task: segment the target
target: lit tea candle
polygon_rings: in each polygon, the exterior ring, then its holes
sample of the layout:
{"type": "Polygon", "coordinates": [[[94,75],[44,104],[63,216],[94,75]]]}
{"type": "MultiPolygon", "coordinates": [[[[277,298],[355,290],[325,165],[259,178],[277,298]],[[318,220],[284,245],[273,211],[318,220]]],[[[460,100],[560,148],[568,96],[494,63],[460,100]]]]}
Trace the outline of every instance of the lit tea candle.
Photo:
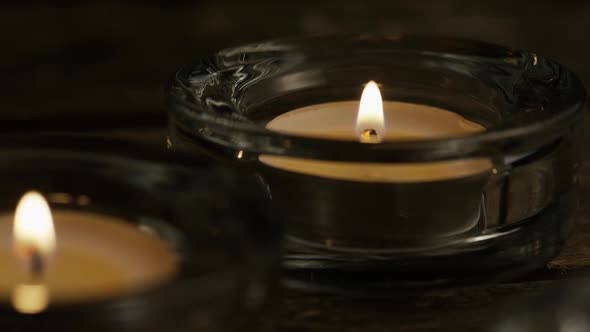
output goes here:
{"type": "Polygon", "coordinates": [[[50,304],[68,304],[101,300],[155,287],[171,279],[177,273],[177,263],[175,253],[165,242],[152,235],[131,226],[122,219],[100,214],[70,210],[51,211],[45,198],[37,192],[29,192],[23,196],[18,205],[12,222],[12,216],[6,214],[0,217],[0,270],[2,274],[0,281],[0,298],[10,298],[15,309],[23,313],[36,313],[42,311],[50,304]]]}
{"type": "MultiPolygon", "coordinates": [[[[270,130],[292,135],[327,139],[356,141],[377,144],[383,141],[436,139],[467,135],[485,131],[485,128],[450,111],[430,106],[403,102],[383,101],[377,84],[371,80],[365,87],[360,102],[353,101],[333,102],[302,107],[283,114],[270,121],[266,126],[270,130]]],[[[328,161],[266,155],[260,155],[259,161],[275,168],[298,173],[335,179],[368,182],[415,182],[445,180],[458,178],[485,173],[491,170],[491,162],[485,158],[477,158],[421,163],[385,163],[328,161]]]]}

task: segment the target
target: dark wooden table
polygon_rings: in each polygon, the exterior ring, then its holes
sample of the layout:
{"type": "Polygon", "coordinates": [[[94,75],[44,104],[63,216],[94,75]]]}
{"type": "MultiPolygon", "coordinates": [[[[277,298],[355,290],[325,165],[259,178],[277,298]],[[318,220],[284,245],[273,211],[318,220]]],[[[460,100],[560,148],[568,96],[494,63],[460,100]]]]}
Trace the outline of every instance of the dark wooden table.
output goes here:
{"type": "MultiPolygon", "coordinates": [[[[473,38],[536,51],[540,54],[557,59],[575,71],[590,87],[590,5],[584,1],[518,2],[503,0],[495,2],[459,0],[440,1],[436,0],[404,2],[370,0],[350,2],[285,1],[269,2],[253,0],[244,2],[221,1],[174,2],[165,6],[153,1],[121,5],[66,1],[52,7],[39,3],[26,6],[15,2],[0,9],[0,20],[3,33],[1,59],[3,85],[0,91],[0,130],[7,131],[77,130],[92,135],[116,135],[163,145],[165,120],[164,84],[179,65],[220,48],[267,38],[294,35],[357,32],[430,34],[473,38]],[[150,136],[145,136],[140,128],[149,128],[150,136]]],[[[563,252],[545,268],[515,281],[476,289],[452,290],[441,294],[399,299],[355,299],[347,297],[307,294],[285,290],[281,309],[284,329],[296,331],[476,331],[484,329],[492,315],[513,299],[540,291],[560,280],[581,276],[590,269],[590,166],[583,165],[580,175],[580,201],[576,228],[563,252]]],[[[581,126],[582,147],[590,143],[590,117],[581,126]]],[[[590,159],[590,153],[584,153],[583,161],[590,159]]]]}

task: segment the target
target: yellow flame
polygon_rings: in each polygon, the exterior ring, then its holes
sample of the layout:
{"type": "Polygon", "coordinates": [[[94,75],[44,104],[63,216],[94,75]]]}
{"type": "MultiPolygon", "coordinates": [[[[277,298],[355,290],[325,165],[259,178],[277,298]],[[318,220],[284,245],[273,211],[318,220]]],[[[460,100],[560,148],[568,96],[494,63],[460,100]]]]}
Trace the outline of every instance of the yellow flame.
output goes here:
{"type": "Polygon", "coordinates": [[[17,257],[29,259],[32,252],[44,258],[52,255],[56,247],[56,238],[52,215],[48,204],[45,198],[39,192],[30,191],[25,194],[18,203],[15,214],[13,230],[14,242],[14,246],[17,257]]]}
{"type": "Polygon", "coordinates": [[[363,142],[379,142],[385,136],[385,122],[383,110],[383,103],[381,94],[377,83],[373,81],[369,81],[364,88],[360,101],[359,109],[356,122],[356,129],[357,137],[363,142]],[[363,136],[367,134],[370,130],[377,136],[370,140],[363,139],[363,136]]]}
{"type": "Polygon", "coordinates": [[[16,311],[26,314],[36,314],[46,309],[49,303],[49,291],[44,285],[36,284],[20,284],[15,287],[12,293],[11,299],[12,305],[16,311]]]}

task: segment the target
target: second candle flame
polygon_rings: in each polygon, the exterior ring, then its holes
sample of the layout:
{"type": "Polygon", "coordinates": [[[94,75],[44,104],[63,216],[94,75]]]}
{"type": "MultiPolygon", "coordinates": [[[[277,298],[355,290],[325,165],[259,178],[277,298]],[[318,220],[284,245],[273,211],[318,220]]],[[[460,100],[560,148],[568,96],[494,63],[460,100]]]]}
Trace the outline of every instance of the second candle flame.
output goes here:
{"type": "Polygon", "coordinates": [[[41,274],[46,261],[52,256],[56,248],[56,238],[52,215],[48,204],[44,197],[38,192],[31,191],[26,193],[19,202],[16,209],[13,228],[14,246],[15,253],[18,258],[26,261],[32,270],[32,274],[41,274]]]}
{"type": "Polygon", "coordinates": [[[385,123],[382,98],[377,82],[371,81],[366,84],[361,97],[356,123],[356,133],[361,143],[380,143],[385,135],[385,123]]]}

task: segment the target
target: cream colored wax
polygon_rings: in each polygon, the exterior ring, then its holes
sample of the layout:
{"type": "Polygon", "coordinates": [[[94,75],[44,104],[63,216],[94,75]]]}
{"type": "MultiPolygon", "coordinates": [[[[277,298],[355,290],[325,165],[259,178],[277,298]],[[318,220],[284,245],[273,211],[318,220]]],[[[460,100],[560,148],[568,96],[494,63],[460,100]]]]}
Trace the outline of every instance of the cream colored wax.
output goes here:
{"type": "MultiPolygon", "coordinates": [[[[478,158],[422,163],[395,163],[345,162],[315,160],[280,156],[262,155],[258,159],[266,165],[287,171],[335,179],[368,182],[412,182],[431,181],[460,178],[491,171],[492,164],[488,159],[478,158]]],[[[438,139],[473,134],[486,130],[482,126],[469,121],[455,113],[439,108],[411,103],[383,101],[383,109],[386,129],[383,141],[417,140],[438,139]]],[[[299,108],[276,117],[266,125],[268,129],[290,135],[348,141],[359,141],[356,126],[359,101],[343,101],[315,105],[299,108]]]]}
{"type": "Polygon", "coordinates": [[[7,298],[20,286],[34,284],[47,290],[50,303],[74,303],[105,299],[155,287],[171,279],[177,272],[177,261],[173,250],[163,241],[151,234],[140,230],[115,217],[94,213],[69,210],[53,210],[53,219],[55,224],[56,248],[52,258],[46,264],[46,269],[39,280],[31,281],[30,273],[15,256],[12,245],[13,214],[0,215],[0,297],[7,298]]]}

